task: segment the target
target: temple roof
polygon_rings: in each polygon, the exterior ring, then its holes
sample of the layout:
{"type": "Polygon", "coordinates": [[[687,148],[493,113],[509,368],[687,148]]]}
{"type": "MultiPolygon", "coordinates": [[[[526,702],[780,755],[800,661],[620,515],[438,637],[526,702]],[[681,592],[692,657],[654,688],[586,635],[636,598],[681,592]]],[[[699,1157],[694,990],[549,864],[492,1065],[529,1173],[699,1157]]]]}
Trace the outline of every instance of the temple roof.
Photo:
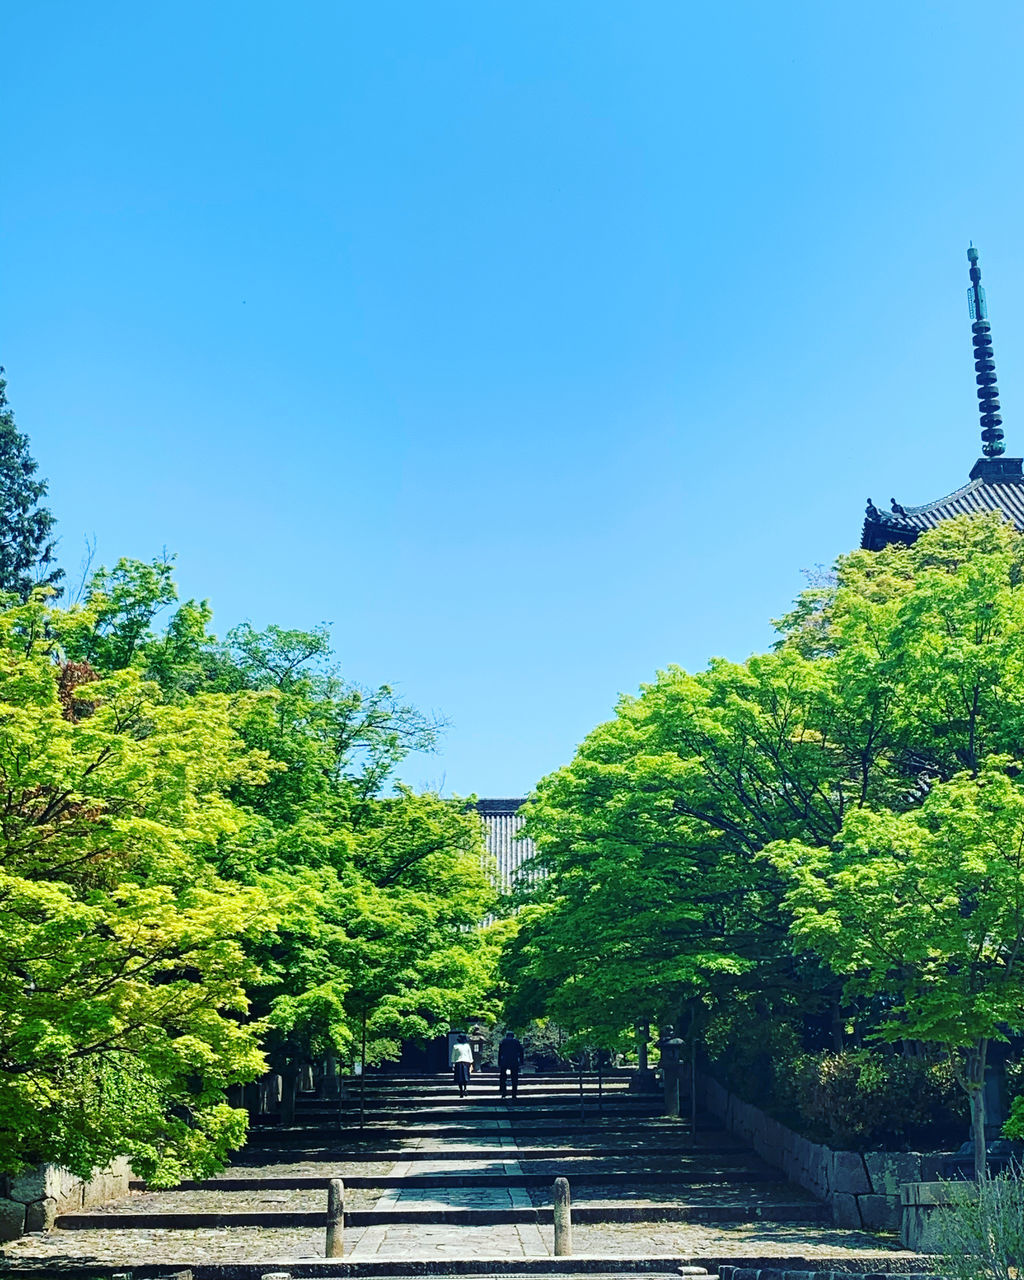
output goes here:
{"type": "Polygon", "coordinates": [[[891,543],[910,544],[924,531],[957,516],[998,511],[1020,531],[1024,531],[1024,459],[1003,457],[1005,446],[987,302],[982,284],[978,250],[972,244],[966,255],[970,264],[968,298],[983,454],[973,466],[968,483],[947,496],[919,506],[905,506],[892,499],[890,511],[880,510],[868,499],[861,544],[863,549],[878,550],[891,543]]]}
{"type": "Polygon", "coordinates": [[[894,501],[891,511],[881,511],[869,501],[863,529],[862,548],[876,550],[892,542],[910,544],[922,532],[956,516],[1000,511],[1020,531],[1024,531],[1024,476],[1021,472],[1022,459],[998,459],[1000,475],[975,474],[987,460],[981,460],[972,473],[973,478],[965,485],[950,494],[919,506],[903,506],[894,501]]]}

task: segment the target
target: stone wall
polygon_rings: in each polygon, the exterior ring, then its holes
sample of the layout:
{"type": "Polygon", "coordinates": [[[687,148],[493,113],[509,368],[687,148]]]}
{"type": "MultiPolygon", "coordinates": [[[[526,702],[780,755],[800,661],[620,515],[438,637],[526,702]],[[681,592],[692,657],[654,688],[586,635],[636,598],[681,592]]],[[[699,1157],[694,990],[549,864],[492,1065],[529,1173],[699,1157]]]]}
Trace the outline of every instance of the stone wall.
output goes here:
{"type": "Polygon", "coordinates": [[[939,1180],[944,1153],[838,1151],[805,1139],[752,1105],[741,1101],[708,1076],[698,1076],[698,1098],[705,1110],[722,1121],[725,1127],[794,1182],[831,1206],[836,1226],[887,1231],[896,1231],[900,1224],[900,1185],[939,1180]]]}
{"type": "Polygon", "coordinates": [[[87,1182],[56,1165],[43,1165],[14,1176],[0,1177],[0,1241],[14,1239],[26,1233],[51,1229],[58,1214],[91,1208],[128,1194],[131,1170],[126,1159],[117,1159],[105,1170],[98,1172],[87,1182]]]}

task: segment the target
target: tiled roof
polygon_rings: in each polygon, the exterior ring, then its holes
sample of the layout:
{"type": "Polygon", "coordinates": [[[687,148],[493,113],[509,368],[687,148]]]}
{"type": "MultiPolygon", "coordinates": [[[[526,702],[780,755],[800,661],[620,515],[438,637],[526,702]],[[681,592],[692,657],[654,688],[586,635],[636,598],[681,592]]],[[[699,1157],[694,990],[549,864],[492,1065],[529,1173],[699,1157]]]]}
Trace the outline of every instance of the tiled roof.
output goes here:
{"type": "MultiPolygon", "coordinates": [[[[518,835],[525,821],[518,811],[525,803],[525,798],[481,799],[474,804],[484,823],[486,848],[496,861],[500,887],[503,892],[509,892],[515,887],[518,874],[523,863],[534,856],[536,848],[532,840],[518,835]]],[[[539,878],[538,872],[526,871],[526,879],[529,884],[539,878]]]]}
{"type": "MultiPolygon", "coordinates": [[[[1020,530],[1024,531],[1024,478],[1007,476],[987,478],[980,474],[951,494],[920,506],[901,506],[894,502],[891,511],[881,511],[869,502],[863,530],[862,546],[867,549],[876,549],[893,542],[911,543],[922,532],[956,516],[997,511],[1002,513],[1020,530]]],[[[1007,459],[1007,463],[1019,461],[1007,459]]]]}

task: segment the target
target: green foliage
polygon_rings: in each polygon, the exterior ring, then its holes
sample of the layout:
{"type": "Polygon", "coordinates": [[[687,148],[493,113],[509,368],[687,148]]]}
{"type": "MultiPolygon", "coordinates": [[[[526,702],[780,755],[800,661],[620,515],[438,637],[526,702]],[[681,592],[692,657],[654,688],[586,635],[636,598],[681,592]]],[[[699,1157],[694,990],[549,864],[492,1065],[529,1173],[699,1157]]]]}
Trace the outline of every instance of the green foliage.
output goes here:
{"type": "Polygon", "coordinates": [[[1017,1280],[1024,1251],[1024,1185],[1019,1168],[994,1177],[984,1179],[977,1183],[950,1183],[947,1188],[955,1206],[938,1214],[936,1232],[942,1255],[936,1260],[938,1273],[950,1280],[1017,1280]]]}
{"type": "Polygon", "coordinates": [[[263,894],[217,878],[208,859],[220,840],[239,838],[248,821],[224,796],[229,786],[265,775],[265,759],[247,750],[232,728],[232,703],[223,695],[206,695],[182,707],[161,704],[157,690],[130,669],[99,678],[80,665],[61,663],[53,638],[62,619],[36,601],[0,614],[0,829],[3,833],[0,888],[0,1159],[8,1171],[32,1160],[52,1159],[82,1173],[120,1153],[134,1156],[158,1178],[183,1165],[199,1166],[241,1123],[223,1110],[223,1088],[259,1072],[258,1026],[239,1021],[247,1006],[244,984],[254,973],[241,943],[267,916],[263,894]],[[116,1092],[129,1087],[140,1109],[135,1112],[116,1092]],[[170,1123],[187,1114],[189,1125],[170,1123]]]}
{"type": "Polygon", "coordinates": [[[785,1065],[785,1077],[780,1081],[779,1100],[792,1102],[805,1130],[832,1146],[847,1149],[864,1149],[878,1145],[900,1147],[915,1129],[937,1124],[949,1126],[963,1120],[967,1102],[956,1085],[949,1062],[862,1050],[847,1050],[837,1053],[799,1055],[785,1065]]]}
{"type": "Polygon", "coordinates": [[[1011,1101],[1008,1117],[1003,1126],[1003,1136],[1010,1139],[1019,1141],[1024,1140],[1024,1095],[1016,1095],[1011,1101]]]}
{"type": "Polygon", "coordinates": [[[745,1003],[818,1037],[827,1020],[835,1051],[849,1035],[930,1041],[951,1049],[977,1119],[988,1040],[1024,1025],[1022,837],[1024,833],[1024,789],[1016,759],[1024,733],[1024,602],[1022,538],[998,516],[948,521],[911,545],[841,558],[833,580],[814,586],[783,621],[776,650],[738,665],[717,659],[697,675],[670,668],[587,737],[571,764],[541,782],[528,808],[528,827],[549,877],[533,896],[503,963],[510,1021],[549,1015],[569,1029],[610,1045],[633,1022],[667,1020],[685,1028],[711,1027],[745,1003]]]}
{"type": "Polygon", "coordinates": [[[932,786],[920,807],[900,814],[863,808],[849,812],[835,842],[823,847],[794,842],[772,846],[771,856],[792,882],[784,900],[793,915],[795,936],[822,955],[861,992],[885,992],[895,1000],[879,1021],[878,1034],[889,1041],[907,1037],[968,1050],[984,1039],[1003,1036],[1001,1026],[1024,1026],[1024,967],[1020,958],[1024,929],[1024,779],[1008,776],[1005,761],[991,757],[976,776],[964,772],[932,786]]]}
{"type": "Polygon", "coordinates": [[[95,573],[81,602],[59,612],[38,601],[0,613],[0,829],[0,1161],[5,1169],[48,1158],[84,1173],[122,1153],[156,1186],[216,1170],[245,1136],[245,1116],[225,1104],[226,1087],[255,1078],[270,1061],[278,1070],[332,1053],[356,1057],[365,1024],[369,1062],[396,1053],[402,1038],[432,1035],[437,1024],[484,1009],[494,987],[496,936],[475,927],[493,903],[479,819],[459,802],[382,786],[404,751],[430,743],[437,727],[399,702],[389,688],[366,693],[343,681],[331,664],[327,634],[240,627],[223,644],[209,633],[210,609],[191,600],[178,607],[169,560],[148,564],[125,560],[95,573]]]}
{"type": "Polygon", "coordinates": [[[55,544],[52,536],[54,521],[52,514],[39,504],[47,491],[46,482],[36,478],[37,464],[30,455],[28,438],[17,430],[13,413],[6,396],[6,382],[0,367],[0,593],[10,594],[24,602],[35,587],[56,588],[63,577],[63,571],[54,564],[55,544]]]}

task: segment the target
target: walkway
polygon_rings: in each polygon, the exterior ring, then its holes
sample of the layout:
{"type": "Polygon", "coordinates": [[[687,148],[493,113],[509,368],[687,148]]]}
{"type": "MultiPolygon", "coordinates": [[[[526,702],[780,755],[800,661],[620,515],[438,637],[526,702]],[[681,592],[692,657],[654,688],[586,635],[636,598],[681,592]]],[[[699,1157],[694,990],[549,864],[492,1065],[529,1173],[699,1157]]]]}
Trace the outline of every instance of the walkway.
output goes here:
{"type": "Polygon", "coordinates": [[[103,1210],[61,1216],[54,1232],[26,1237],[5,1247],[1,1270],[85,1266],[129,1269],[136,1277],[187,1264],[197,1279],[258,1276],[272,1270],[319,1274],[386,1275],[430,1268],[492,1271],[544,1266],[564,1272],[566,1265],[599,1272],[670,1272],[683,1263],[765,1259],[782,1268],[870,1271],[894,1269],[900,1260],[890,1239],[831,1228],[824,1207],[787,1183],[718,1128],[699,1126],[695,1141],[686,1123],[657,1116],[657,1100],[628,1093],[628,1076],[585,1080],[582,1098],[576,1076],[525,1076],[517,1103],[498,1100],[495,1076],[477,1076],[468,1099],[458,1100],[447,1077],[372,1076],[366,1080],[364,1124],[360,1129],[358,1082],[348,1081],[341,1101],[300,1097],[294,1128],[259,1123],[233,1167],[213,1179],[164,1192],[138,1191],[103,1210]],[[345,1260],[324,1260],[326,1182],[341,1177],[346,1187],[345,1260]],[[553,1258],[552,1181],[557,1175],[570,1179],[573,1204],[573,1260],[553,1258]]]}

